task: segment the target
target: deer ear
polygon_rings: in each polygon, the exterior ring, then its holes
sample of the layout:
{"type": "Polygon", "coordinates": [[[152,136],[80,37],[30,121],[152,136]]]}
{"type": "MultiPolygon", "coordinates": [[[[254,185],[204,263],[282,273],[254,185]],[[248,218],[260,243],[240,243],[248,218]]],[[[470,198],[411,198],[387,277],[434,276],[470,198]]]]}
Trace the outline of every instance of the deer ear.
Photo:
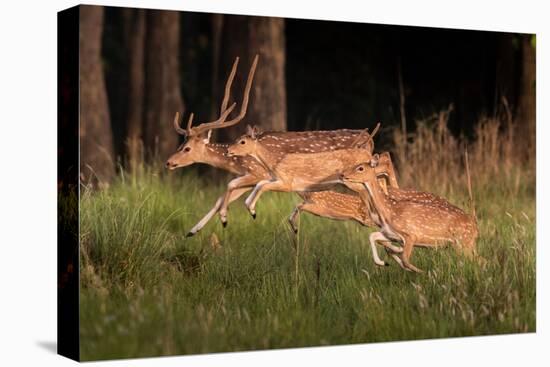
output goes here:
{"type": "Polygon", "coordinates": [[[203,140],[204,143],[207,144],[209,143],[212,135],[213,130],[208,130],[206,138],[204,139],[203,140]]]}
{"type": "Polygon", "coordinates": [[[378,154],[374,154],[371,159],[370,162],[370,166],[373,168],[377,167],[379,163],[379,156],[378,154]]]}
{"type": "Polygon", "coordinates": [[[249,125],[247,125],[246,130],[246,134],[252,137],[253,137],[254,133],[254,128],[249,125]]]}
{"type": "Polygon", "coordinates": [[[262,132],[261,128],[255,125],[253,128],[256,139],[260,134],[261,136],[262,132]]]}

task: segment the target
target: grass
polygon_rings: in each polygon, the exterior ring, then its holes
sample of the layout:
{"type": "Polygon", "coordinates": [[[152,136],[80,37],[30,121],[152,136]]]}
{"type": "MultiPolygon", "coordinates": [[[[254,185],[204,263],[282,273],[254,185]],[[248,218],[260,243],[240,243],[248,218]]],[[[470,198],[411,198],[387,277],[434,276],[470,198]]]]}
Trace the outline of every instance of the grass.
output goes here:
{"type": "MultiPolygon", "coordinates": [[[[84,191],[81,203],[81,334],[82,358],[86,360],[292,347],[523,332],[535,331],[535,204],[532,184],[522,184],[513,200],[498,188],[475,192],[481,235],[478,243],[480,254],[488,260],[485,268],[463,259],[450,249],[416,251],[413,256],[414,264],[428,271],[421,275],[405,272],[395,265],[384,268],[375,268],[367,244],[369,230],[350,222],[337,222],[304,214],[301,219],[297,250],[285,220],[297,199],[289,194],[267,193],[258,206],[258,219],[252,221],[242,203],[235,203],[229,214],[230,225],[224,230],[216,219],[194,238],[184,239],[185,233],[205,212],[223,190],[223,186],[207,186],[193,175],[158,176],[150,172],[130,181],[121,179],[105,191],[84,191]]],[[[464,192],[450,197],[456,203],[468,202],[464,192]]]]}
{"type": "Polygon", "coordinates": [[[298,200],[293,194],[268,193],[258,202],[258,218],[254,221],[247,213],[241,200],[230,207],[228,227],[224,229],[216,218],[196,236],[186,240],[185,234],[207,211],[224,189],[222,180],[216,183],[201,178],[188,168],[171,174],[147,166],[134,175],[120,175],[108,189],[95,191],[84,188],[81,192],[81,294],[80,298],[81,356],[84,360],[233,351],[527,332],[534,332],[536,327],[535,262],[535,185],[534,160],[527,161],[516,152],[525,145],[515,144],[509,130],[492,120],[480,125],[473,142],[453,138],[446,128],[446,115],[439,114],[434,120],[419,123],[416,134],[406,137],[393,133],[396,148],[393,152],[402,186],[430,190],[469,210],[470,205],[463,164],[463,149],[470,151],[474,198],[480,230],[477,250],[488,262],[483,266],[463,258],[449,248],[437,250],[418,249],[413,253],[412,263],[427,271],[423,274],[406,273],[396,265],[378,269],[374,264],[368,245],[368,229],[351,222],[339,222],[302,214],[297,240],[290,231],[285,220],[298,200]]]}

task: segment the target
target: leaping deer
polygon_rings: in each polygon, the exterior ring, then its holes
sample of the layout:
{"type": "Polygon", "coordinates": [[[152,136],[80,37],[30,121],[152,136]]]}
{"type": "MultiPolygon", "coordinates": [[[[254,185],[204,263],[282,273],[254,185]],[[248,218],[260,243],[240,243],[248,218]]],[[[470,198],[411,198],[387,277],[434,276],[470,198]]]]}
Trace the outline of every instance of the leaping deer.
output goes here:
{"type": "MultiPolygon", "coordinates": [[[[370,234],[369,240],[373,249],[378,241],[392,251],[392,256],[404,269],[417,272],[422,271],[410,263],[410,259],[414,246],[425,247],[437,247],[450,243],[467,256],[472,258],[476,253],[476,241],[478,234],[478,229],[475,217],[466,213],[446,200],[429,193],[410,191],[406,196],[394,195],[390,189],[387,195],[377,182],[376,169],[379,163],[378,155],[374,155],[367,163],[362,163],[346,170],[342,175],[343,182],[351,189],[357,192],[368,208],[371,219],[381,230],[370,234]],[[391,242],[397,242],[403,245],[402,252],[387,246],[391,242]],[[400,252],[400,256],[395,255],[400,252]]],[[[378,257],[377,261],[382,262],[378,257]]]]}
{"type": "MultiPolygon", "coordinates": [[[[230,127],[240,122],[245,116],[249,99],[249,94],[258,59],[257,55],[249,72],[244,92],[243,101],[239,115],[234,119],[225,121],[235,107],[235,103],[227,109],[231,85],[240,59],[236,58],[226,84],[219,117],[217,120],[193,126],[193,113],[189,118],[186,129],[180,128],[179,113],[175,115],[174,124],[175,130],[180,134],[185,136],[186,140],[166,162],[166,167],[171,170],[197,163],[204,163],[230,172],[239,176],[228,183],[226,193],[219,197],[210,211],[187,233],[189,237],[200,231],[218,212],[225,227],[227,220],[227,209],[228,205],[253,188],[257,183],[270,177],[269,172],[252,157],[228,157],[225,153],[229,144],[218,144],[210,142],[212,130],[230,127]]],[[[277,132],[267,133],[262,136],[262,142],[283,154],[290,152],[311,152],[337,149],[351,144],[360,135],[361,130],[344,130],[300,132],[277,132]]],[[[299,211],[305,211],[320,216],[336,219],[355,219],[351,213],[357,213],[356,196],[332,192],[312,193],[302,196],[304,202],[298,205],[291,217],[293,221],[291,225],[296,229],[294,222],[299,211]],[[326,203],[337,202],[341,203],[341,211],[326,203]]],[[[396,183],[393,170],[387,176],[396,183]]]]}
{"type": "MultiPolygon", "coordinates": [[[[262,194],[267,191],[296,192],[306,192],[326,190],[338,183],[340,174],[345,168],[371,159],[373,147],[372,135],[365,131],[355,139],[352,145],[339,149],[315,153],[310,151],[281,154],[281,152],[271,147],[262,140],[263,135],[255,128],[248,127],[248,133],[244,135],[233,144],[228,147],[227,152],[228,157],[243,156],[251,156],[264,166],[271,176],[258,182],[250,196],[246,199],[245,203],[251,215],[255,216],[255,205],[262,194]],[[362,148],[357,148],[353,146],[365,146],[362,148]],[[364,137],[365,141],[360,140],[364,137]]],[[[378,172],[382,175],[391,176],[390,183],[396,182],[392,166],[392,173],[385,172],[378,172]]]]}

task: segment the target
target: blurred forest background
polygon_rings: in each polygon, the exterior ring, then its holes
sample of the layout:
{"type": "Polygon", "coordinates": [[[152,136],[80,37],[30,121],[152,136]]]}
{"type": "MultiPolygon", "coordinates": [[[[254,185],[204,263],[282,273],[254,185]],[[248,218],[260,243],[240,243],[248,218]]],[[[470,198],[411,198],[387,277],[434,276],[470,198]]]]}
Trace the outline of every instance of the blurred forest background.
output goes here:
{"type": "Polygon", "coordinates": [[[531,160],[535,152],[535,35],[308,20],[108,7],[82,6],[81,11],[80,50],[81,70],[81,176],[85,181],[94,177],[105,183],[113,179],[118,168],[131,169],[133,164],[164,162],[175,150],[180,138],[173,129],[172,122],[177,111],[186,115],[194,111],[197,123],[213,119],[216,115],[225,79],[236,56],[242,58],[233,88],[238,103],[249,66],[256,52],[261,56],[251,95],[251,101],[245,121],[238,126],[222,131],[214,138],[219,141],[229,141],[242,133],[246,124],[258,124],[265,130],[304,130],[372,127],[378,121],[382,122],[382,133],[377,139],[377,150],[384,148],[403,155],[409,152],[395,152],[396,129],[404,143],[422,122],[445,115],[445,127],[452,136],[475,139],[476,128],[489,117],[507,122],[495,128],[514,130],[514,143],[521,147],[520,153],[531,160]]]}

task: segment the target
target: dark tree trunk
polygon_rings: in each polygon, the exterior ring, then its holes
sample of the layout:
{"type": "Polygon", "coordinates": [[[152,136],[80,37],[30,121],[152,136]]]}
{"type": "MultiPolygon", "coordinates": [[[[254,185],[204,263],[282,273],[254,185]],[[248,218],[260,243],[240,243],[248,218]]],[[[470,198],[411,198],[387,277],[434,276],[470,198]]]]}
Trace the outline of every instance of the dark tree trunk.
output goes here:
{"type": "Polygon", "coordinates": [[[495,69],[495,86],[496,92],[494,104],[495,109],[503,102],[501,98],[505,98],[507,103],[514,105],[517,98],[518,81],[517,74],[517,49],[513,47],[515,35],[508,33],[501,33],[496,40],[496,53],[495,58],[496,62],[495,69]]]}
{"type": "MultiPolygon", "coordinates": [[[[224,14],[212,14],[211,22],[212,20],[212,95],[215,99],[221,96],[220,89],[220,77],[223,77],[220,72],[221,54],[221,49],[223,34],[224,14]]],[[[211,116],[212,120],[216,119],[220,113],[219,110],[221,102],[214,101],[211,104],[211,116]]]]}
{"type": "Polygon", "coordinates": [[[285,49],[284,18],[233,16],[224,16],[219,59],[215,104],[218,108],[223,94],[224,84],[235,57],[240,56],[239,70],[232,89],[232,100],[236,101],[238,105],[234,114],[238,113],[242,100],[242,95],[249,69],[255,55],[259,54],[260,58],[253,85],[247,114],[242,124],[223,131],[224,138],[232,140],[244,132],[246,123],[259,125],[264,130],[285,131],[287,126],[285,64],[286,56],[285,49]]]}
{"type": "Polygon", "coordinates": [[[144,109],[145,57],[144,51],[145,45],[145,17],[146,11],[141,9],[129,9],[124,9],[123,17],[124,19],[124,26],[125,42],[127,46],[129,58],[128,62],[129,66],[128,71],[128,89],[127,136],[126,145],[129,167],[133,171],[142,160],[143,154],[143,133],[142,135],[144,109]]]}
{"type": "Polygon", "coordinates": [[[146,60],[144,134],[145,149],[153,159],[163,161],[175,151],[178,143],[178,136],[173,129],[172,121],[176,112],[184,113],[180,87],[179,64],[179,13],[175,11],[162,11],[152,10],[147,12],[146,35],[146,60]]]}
{"type": "Polygon", "coordinates": [[[519,91],[518,105],[516,115],[516,125],[519,131],[523,133],[523,141],[526,145],[526,152],[531,159],[535,154],[535,140],[536,118],[536,84],[536,50],[534,44],[531,43],[533,35],[522,35],[520,43],[521,50],[522,66],[519,91]]]}
{"type": "Polygon", "coordinates": [[[81,179],[86,183],[97,184],[101,186],[107,185],[115,173],[113,140],[110,122],[109,109],[102,66],[101,51],[101,39],[103,27],[103,6],[80,6],[80,98],[81,102],[80,111],[80,161],[81,179]]]}

